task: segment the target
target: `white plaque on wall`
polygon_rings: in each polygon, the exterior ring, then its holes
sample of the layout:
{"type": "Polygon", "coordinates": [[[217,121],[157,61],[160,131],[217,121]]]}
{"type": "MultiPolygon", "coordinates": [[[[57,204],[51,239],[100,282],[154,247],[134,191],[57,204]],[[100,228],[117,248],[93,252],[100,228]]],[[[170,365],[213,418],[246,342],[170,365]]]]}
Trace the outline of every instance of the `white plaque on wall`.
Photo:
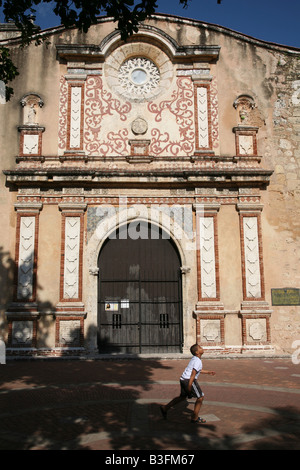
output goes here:
{"type": "Polygon", "coordinates": [[[26,155],[34,154],[38,154],[39,146],[39,135],[37,134],[25,134],[23,138],[23,154],[26,155]]]}

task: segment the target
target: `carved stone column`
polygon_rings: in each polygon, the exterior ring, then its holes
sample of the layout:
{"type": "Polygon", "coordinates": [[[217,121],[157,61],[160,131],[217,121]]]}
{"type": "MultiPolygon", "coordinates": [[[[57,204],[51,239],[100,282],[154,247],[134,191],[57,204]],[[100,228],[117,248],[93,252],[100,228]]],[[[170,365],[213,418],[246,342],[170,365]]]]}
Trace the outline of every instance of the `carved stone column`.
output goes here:
{"type": "MultiPolygon", "coordinates": [[[[212,139],[212,125],[211,127],[212,119],[211,89],[212,75],[204,73],[203,69],[203,73],[193,74],[192,79],[194,83],[195,120],[195,155],[208,154],[214,154],[212,139]]],[[[201,72],[201,70],[197,70],[197,72],[201,72]]]]}
{"type": "Polygon", "coordinates": [[[196,327],[197,333],[197,343],[207,346],[211,346],[215,347],[224,345],[224,307],[220,300],[219,269],[218,239],[217,226],[217,214],[221,205],[205,203],[207,204],[198,204],[194,205],[196,212],[197,259],[198,301],[194,313],[197,323],[196,327]]]}
{"type": "Polygon", "coordinates": [[[62,213],[62,231],[61,254],[60,296],[60,301],[57,306],[56,321],[56,330],[55,345],[59,348],[66,348],[71,349],[83,347],[84,337],[84,324],[85,312],[84,305],[82,301],[82,269],[83,247],[83,221],[86,204],[82,203],[63,202],[58,206],[62,213]]]}
{"type": "Polygon", "coordinates": [[[37,318],[39,314],[37,307],[36,296],[38,237],[39,214],[43,204],[36,202],[34,203],[18,203],[14,205],[17,212],[16,237],[15,266],[14,298],[12,303],[8,307],[6,314],[8,322],[8,348],[13,348],[32,349],[36,348],[37,334],[37,318]]]}
{"type": "Polygon", "coordinates": [[[261,213],[263,206],[259,204],[244,203],[237,205],[240,217],[241,252],[242,262],[243,300],[241,307],[242,325],[242,339],[244,348],[252,348],[265,346],[271,344],[270,329],[270,319],[271,313],[268,302],[265,301],[265,289],[263,263],[263,256],[261,226],[261,213]]]}
{"type": "Polygon", "coordinates": [[[68,102],[67,125],[67,142],[66,140],[67,148],[65,154],[72,153],[84,153],[83,148],[84,105],[84,83],[86,79],[86,74],[69,74],[65,76],[68,84],[68,102]]]}

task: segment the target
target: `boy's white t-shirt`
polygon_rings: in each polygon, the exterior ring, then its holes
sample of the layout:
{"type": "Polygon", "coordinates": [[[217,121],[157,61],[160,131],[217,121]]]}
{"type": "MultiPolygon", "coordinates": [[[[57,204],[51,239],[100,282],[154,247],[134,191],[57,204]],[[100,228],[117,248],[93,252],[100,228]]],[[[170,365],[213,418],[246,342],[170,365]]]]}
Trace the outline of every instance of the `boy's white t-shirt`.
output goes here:
{"type": "Polygon", "coordinates": [[[189,379],[190,379],[193,368],[194,369],[197,371],[195,378],[196,379],[197,379],[202,369],[202,363],[201,359],[195,356],[193,356],[182,374],[180,379],[184,380],[189,379]]]}

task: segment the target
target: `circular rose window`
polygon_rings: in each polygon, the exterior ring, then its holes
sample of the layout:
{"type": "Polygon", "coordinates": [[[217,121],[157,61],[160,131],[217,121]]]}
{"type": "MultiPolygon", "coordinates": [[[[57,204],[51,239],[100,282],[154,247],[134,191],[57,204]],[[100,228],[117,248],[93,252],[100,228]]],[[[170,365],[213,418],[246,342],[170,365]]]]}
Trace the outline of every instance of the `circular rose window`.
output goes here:
{"type": "Polygon", "coordinates": [[[119,70],[119,82],[125,93],[132,98],[139,98],[151,93],[154,89],[158,87],[160,80],[160,74],[158,69],[153,62],[146,58],[137,57],[135,58],[131,58],[125,61],[121,66],[119,70]]]}

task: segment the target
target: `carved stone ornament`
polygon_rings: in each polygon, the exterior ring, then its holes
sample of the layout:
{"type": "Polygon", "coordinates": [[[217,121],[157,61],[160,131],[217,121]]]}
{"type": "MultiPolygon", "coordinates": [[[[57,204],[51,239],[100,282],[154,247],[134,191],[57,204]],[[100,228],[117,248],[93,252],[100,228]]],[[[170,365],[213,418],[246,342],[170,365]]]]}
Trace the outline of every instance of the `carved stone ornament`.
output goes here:
{"type": "Polygon", "coordinates": [[[108,55],[103,67],[103,85],[109,87],[113,92],[126,101],[124,105],[129,106],[130,102],[137,103],[151,102],[161,95],[166,93],[172,85],[176,72],[176,68],[166,53],[160,48],[143,39],[135,41],[130,41],[118,47],[108,55]]]}
{"type": "Polygon", "coordinates": [[[153,90],[158,87],[160,80],[160,74],[156,65],[149,59],[141,57],[137,57],[126,60],[119,69],[119,82],[128,96],[132,98],[139,98],[149,94],[153,90]]]}
{"type": "Polygon", "coordinates": [[[13,321],[12,324],[12,344],[15,345],[26,345],[30,346],[32,342],[33,334],[33,322],[31,321],[27,321],[22,320],[18,321],[13,321]]]}
{"type": "Polygon", "coordinates": [[[249,123],[249,116],[251,112],[255,107],[255,103],[253,98],[251,96],[247,95],[240,95],[234,102],[233,104],[234,108],[238,110],[239,116],[239,120],[241,124],[246,125],[249,123]]]}
{"type": "Polygon", "coordinates": [[[136,135],[142,135],[146,133],[148,129],[148,125],[145,119],[138,117],[133,121],[131,126],[132,132],[136,135]]]}
{"type": "Polygon", "coordinates": [[[262,342],[266,341],[267,336],[266,327],[266,319],[260,318],[262,319],[258,319],[250,320],[252,319],[247,319],[247,341],[250,342],[262,342]]]}

